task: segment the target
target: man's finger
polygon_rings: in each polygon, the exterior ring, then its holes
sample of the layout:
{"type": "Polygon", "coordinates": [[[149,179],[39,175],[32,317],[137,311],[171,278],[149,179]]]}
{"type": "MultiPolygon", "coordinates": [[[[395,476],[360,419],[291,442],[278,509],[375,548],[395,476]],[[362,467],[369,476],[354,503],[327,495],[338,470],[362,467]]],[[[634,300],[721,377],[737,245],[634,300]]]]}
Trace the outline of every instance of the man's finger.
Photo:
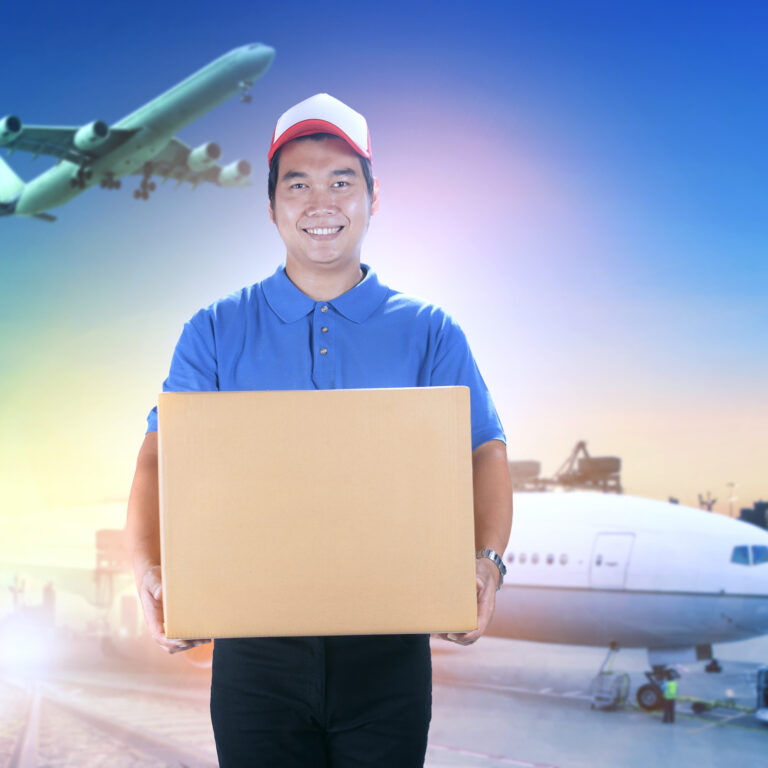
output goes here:
{"type": "Polygon", "coordinates": [[[192,644],[185,644],[183,645],[178,645],[170,648],[170,653],[173,654],[175,653],[189,650],[195,646],[192,644]]]}
{"type": "Polygon", "coordinates": [[[156,643],[162,647],[166,651],[170,653],[174,653],[181,651],[188,650],[195,647],[195,643],[183,640],[168,639],[162,631],[151,634],[156,643]]]}
{"type": "Polygon", "coordinates": [[[474,643],[482,634],[477,630],[473,630],[472,632],[466,633],[456,633],[458,634],[450,633],[448,635],[448,639],[457,644],[464,646],[474,643]]]}

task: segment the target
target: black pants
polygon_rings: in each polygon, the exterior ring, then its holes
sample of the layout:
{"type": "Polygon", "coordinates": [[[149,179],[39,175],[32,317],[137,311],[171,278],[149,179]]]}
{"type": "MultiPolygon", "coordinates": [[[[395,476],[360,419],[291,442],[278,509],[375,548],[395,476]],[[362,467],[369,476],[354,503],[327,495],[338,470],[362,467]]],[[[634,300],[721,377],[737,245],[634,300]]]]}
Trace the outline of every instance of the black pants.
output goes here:
{"type": "Polygon", "coordinates": [[[666,699],[666,697],[663,701],[664,707],[664,713],[663,722],[668,723],[674,723],[675,717],[675,699],[666,699]]]}
{"type": "Polygon", "coordinates": [[[279,768],[423,768],[431,713],[431,659],[428,635],[412,635],[259,638],[215,640],[211,692],[211,714],[220,768],[274,767],[279,768]]]}

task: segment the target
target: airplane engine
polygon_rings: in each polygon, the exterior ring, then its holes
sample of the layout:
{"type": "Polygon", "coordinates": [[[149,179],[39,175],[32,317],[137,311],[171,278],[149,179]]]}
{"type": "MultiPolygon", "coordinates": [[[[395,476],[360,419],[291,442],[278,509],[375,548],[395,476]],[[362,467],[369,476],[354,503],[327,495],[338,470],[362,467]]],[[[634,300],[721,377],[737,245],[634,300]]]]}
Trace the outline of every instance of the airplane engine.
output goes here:
{"type": "Polygon", "coordinates": [[[200,172],[205,170],[216,162],[219,158],[221,154],[221,149],[219,145],[214,142],[209,142],[196,148],[190,152],[187,161],[188,167],[194,172],[200,172]]]}
{"type": "Polygon", "coordinates": [[[16,138],[21,131],[22,127],[21,119],[14,115],[10,115],[0,119],[0,146],[8,144],[16,138]]]}
{"type": "Polygon", "coordinates": [[[251,176],[251,166],[249,162],[245,160],[238,160],[222,168],[218,181],[223,186],[236,186],[245,182],[251,176]]]}
{"type": "Polygon", "coordinates": [[[80,150],[85,151],[96,147],[102,144],[108,137],[110,132],[107,124],[102,121],[98,120],[81,127],[75,134],[73,140],[75,147],[80,150]]]}

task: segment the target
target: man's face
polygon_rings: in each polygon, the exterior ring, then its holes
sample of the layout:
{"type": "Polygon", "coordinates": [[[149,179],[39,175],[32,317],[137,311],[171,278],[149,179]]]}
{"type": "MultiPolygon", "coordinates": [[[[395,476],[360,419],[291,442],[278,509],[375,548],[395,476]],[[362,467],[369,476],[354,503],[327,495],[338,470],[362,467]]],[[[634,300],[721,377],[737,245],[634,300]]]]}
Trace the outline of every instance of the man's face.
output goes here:
{"type": "Polygon", "coordinates": [[[274,204],[270,206],[270,218],[276,225],[287,250],[287,256],[305,267],[342,267],[350,263],[359,262],[362,243],[368,227],[370,216],[378,208],[378,185],[375,183],[373,199],[369,198],[358,155],[341,138],[329,137],[318,140],[308,139],[291,141],[281,149],[274,204]]]}

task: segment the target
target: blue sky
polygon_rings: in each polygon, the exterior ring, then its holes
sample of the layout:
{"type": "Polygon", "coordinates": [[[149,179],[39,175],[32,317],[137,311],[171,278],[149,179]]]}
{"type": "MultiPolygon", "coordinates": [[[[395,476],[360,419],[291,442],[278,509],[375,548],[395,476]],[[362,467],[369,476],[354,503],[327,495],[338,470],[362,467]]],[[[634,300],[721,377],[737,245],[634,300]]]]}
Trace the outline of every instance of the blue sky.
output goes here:
{"type": "MultiPolygon", "coordinates": [[[[0,220],[0,428],[0,486],[7,507],[49,510],[125,498],[144,419],[163,380],[181,325],[198,307],[271,273],[282,258],[282,245],[265,216],[266,151],[276,117],[287,107],[315,92],[329,91],[363,112],[371,125],[375,172],[382,182],[382,211],[375,217],[363,254],[387,283],[444,305],[465,327],[510,439],[510,458],[539,458],[546,473],[555,470],[577,439],[587,439],[593,452],[622,455],[631,492],[694,503],[697,490],[723,497],[725,482],[738,482],[745,505],[765,494],[763,433],[768,423],[766,395],[768,160],[767,5],[763,3],[424,2],[352,3],[263,3],[139,2],[129,4],[11,4],[3,10],[4,56],[14,73],[0,82],[0,114],[17,114],[28,124],[80,125],[98,118],[113,122],[226,51],[247,42],[264,41],[278,50],[273,66],[255,86],[253,104],[227,103],[180,132],[185,142],[218,141],[226,162],[241,156],[253,162],[255,185],[245,190],[161,188],[147,204],[131,199],[132,179],[117,193],[93,188],[54,212],[60,219],[53,225],[31,220],[0,220]]],[[[51,165],[17,154],[9,161],[25,180],[51,165]]]]}

